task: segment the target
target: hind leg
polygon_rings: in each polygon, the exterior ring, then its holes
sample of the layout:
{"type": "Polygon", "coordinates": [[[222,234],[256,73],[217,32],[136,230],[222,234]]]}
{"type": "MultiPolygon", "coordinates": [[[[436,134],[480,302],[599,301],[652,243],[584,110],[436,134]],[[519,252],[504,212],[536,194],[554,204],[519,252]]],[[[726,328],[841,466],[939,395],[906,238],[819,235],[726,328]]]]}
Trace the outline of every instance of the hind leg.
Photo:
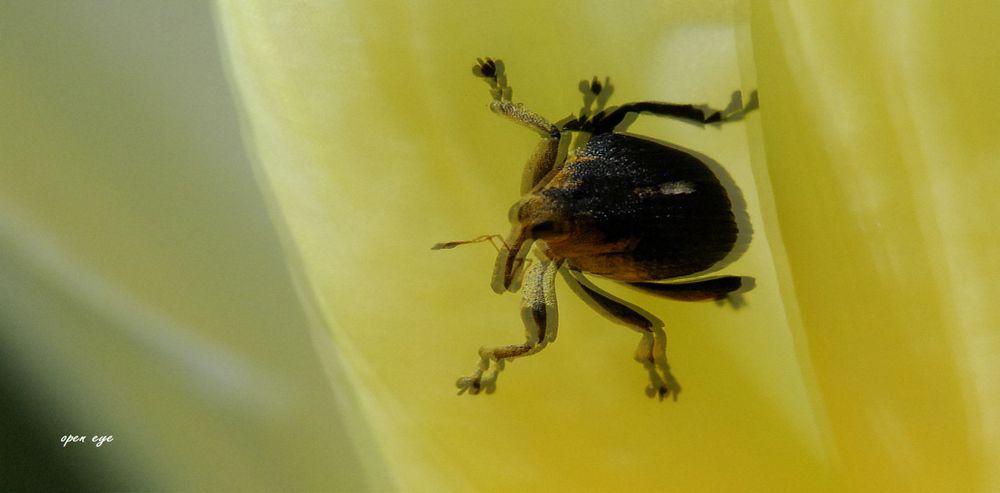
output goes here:
{"type": "Polygon", "coordinates": [[[642,365],[649,375],[650,382],[645,391],[650,397],[657,396],[660,400],[672,393],[675,399],[680,390],[680,386],[670,371],[666,356],[666,336],[660,324],[650,316],[644,315],[594,286],[578,272],[572,270],[567,277],[575,291],[596,310],[610,320],[628,327],[640,333],[642,337],[636,350],[634,359],[642,365]]]}
{"type": "Polygon", "coordinates": [[[684,301],[723,300],[730,294],[740,289],[743,284],[743,278],[738,276],[720,276],[717,277],[679,283],[634,282],[626,284],[649,293],[675,300],[684,301]]]}

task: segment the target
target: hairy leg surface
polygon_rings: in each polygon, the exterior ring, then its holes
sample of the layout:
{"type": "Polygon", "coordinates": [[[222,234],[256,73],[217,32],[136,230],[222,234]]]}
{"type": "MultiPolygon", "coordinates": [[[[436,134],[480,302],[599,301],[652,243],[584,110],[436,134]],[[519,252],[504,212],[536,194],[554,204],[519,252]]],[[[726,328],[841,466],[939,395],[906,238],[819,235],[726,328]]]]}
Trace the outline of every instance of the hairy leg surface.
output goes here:
{"type": "Polygon", "coordinates": [[[480,361],[477,369],[472,375],[459,378],[456,384],[460,394],[466,391],[473,395],[485,390],[488,394],[494,390],[496,378],[506,361],[514,358],[527,356],[538,352],[555,339],[557,327],[556,299],[554,282],[559,263],[548,260],[542,260],[531,265],[525,273],[522,289],[521,313],[525,328],[525,342],[495,347],[482,347],[479,351],[480,361]]]}
{"type": "Polygon", "coordinates": [[[507,84],[503,64],[488,58],[478,60],[473,72],[486,80],[491,89],[492,100],[490,104],[491,111],[538,133],[542,138],[525,166],[522,179],[521,194],[527,193],[543,182],[557,166],[561,133],[558,127],[549,122],[543,117],[526,108],[523,104],[512,102],[510,98],[511,89],[507,84]]]}

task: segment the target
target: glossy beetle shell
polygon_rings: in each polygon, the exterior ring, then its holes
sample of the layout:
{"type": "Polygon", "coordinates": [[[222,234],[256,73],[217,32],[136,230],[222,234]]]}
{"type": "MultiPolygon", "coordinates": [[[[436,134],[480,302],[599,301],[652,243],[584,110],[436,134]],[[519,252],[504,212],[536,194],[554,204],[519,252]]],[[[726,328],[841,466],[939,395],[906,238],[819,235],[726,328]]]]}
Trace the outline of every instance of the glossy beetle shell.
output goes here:
{"type": "Polygon", "coordinates": [[[621,281],[653,281],[688,275],[703,271],[722,259],[733,249],[738,231],[729,197],[716,176],[700,159],[684,151],[626,134],[606,133],[596,135],[560,168],[551,179],[524,199],[519,210],[519,221],[530,231],[533,238],[544,240],[546,253],[550,258],[567,260],[571,268],[621,281]]]}

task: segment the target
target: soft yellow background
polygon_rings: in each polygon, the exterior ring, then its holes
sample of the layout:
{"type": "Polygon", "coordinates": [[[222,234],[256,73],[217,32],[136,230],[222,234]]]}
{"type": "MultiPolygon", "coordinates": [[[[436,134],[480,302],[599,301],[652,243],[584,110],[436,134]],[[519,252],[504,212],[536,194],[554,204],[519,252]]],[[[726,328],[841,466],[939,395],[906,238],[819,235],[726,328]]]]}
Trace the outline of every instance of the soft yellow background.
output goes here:
{"type": "Polygon", "coordinates": [[[778,272],[755,184],[767,171],[751,167],[751,128],[759,124],[757,114],[744,123],[704,129],[656,118],[641,118],[629,131],[672,141],[703,152],[723,164],[743,193],[755,232],[749,251],[723,272],[756,277],[757,285],[742,308],[668,302],[603,284],[661,317],[667,325],[671,363],[684,389],[677,402],[658,403],[644,397],[645,373],[631,358],[639,336],[595,314],[560,283],[560,339],[540,354],[509,364],[492,396],[455,396],[454,379],[473,370],[479,345],[517,342],[522,335],[517,296],[496,297],[488,286],[495,253],[485,244],[452,251],[430,251],[432,243],[507,230],[506,210],[517,198],[520,170],[538,137],[489,113],[487,86],[470,74],[474,58],[488,55],[505,59],[515,99],[556,121],[579,108],[578,80],[611,75],[615,102],[654,99],[726,105],[733,90],[754,88],[752,55],[743,14],[732,2],[646,3],[609,11],[604,3],[544,6],[531,2],[402,5],[385,2],[290,5],[284,2],[222,2],[222,20],[262,169],[315,299],[354,378],[339,385],[357,394],[386,461],[391,486],[415,491],[514,490],[730,489],[823,488],[833,482],[822,414],[808,394],[812,385],[807,356],[796,354],[796,334],[788,322],[778,272]]]}
{"type": "Polygon", "coordinates": [[[763,107],[761,118],[774,199],[819,389],[846,477],[854,488],[884,491],[996,491],[1000,486],[1000,318],[995,303],[1000,297],[1000,263],[997,256],[1000,173],[1000,117],[993,94],[1000,81],[999,7],[991,2],[968,2],[958,9],[945,2],[814,2],[807,4],[754,3],[753,36],[763,107]]]}
{"type": "Polygon", "coordinates": [[[997,75],[996,9],[983,2],[958,9],[937,3],[649,2],[616,9],[599,2],[554,6],[525,2],[405,6],[380,2],[294,5],[264,1],[220,3],[229,46],[263,172],[307,281],[354,378],[341,383],[359,396],[396,487],[417,490],[501,489],[856,490],[989,490],[997,488],[997,341],[995,255],[996,117],[991,101],[997,75]],[[645,117],[629,130],[694,148],[723,163],[743,193],[755,233],[749,251],[723,271],[758,279],[743,309],[673,303],[625,294],[666,321],[671,361],[685,389],[679,401],[657,404],[641,397],[642,374],[628,358],[636,336],[601,319],[563,290],[559,341],[538,355],[509,365],[493,397],[455,398],[448,384],[473,363],[476,346],[520,338],[515,298],[491,296],[487,286],[492,254],[488,247],[430,253],[431,243],[505,231],[504,213],[516,197],[519,169],[536,137],[485,112],[485,87],[468,74],[472,58],[487,55],[506,60],[516,100],[555,120],[577,109],[576,82],[593,74],[613,76],[615,102],[648,99],[724,104],[730,90],[760,88],[762,110],[742,124],[704,130],[645,117]]]}

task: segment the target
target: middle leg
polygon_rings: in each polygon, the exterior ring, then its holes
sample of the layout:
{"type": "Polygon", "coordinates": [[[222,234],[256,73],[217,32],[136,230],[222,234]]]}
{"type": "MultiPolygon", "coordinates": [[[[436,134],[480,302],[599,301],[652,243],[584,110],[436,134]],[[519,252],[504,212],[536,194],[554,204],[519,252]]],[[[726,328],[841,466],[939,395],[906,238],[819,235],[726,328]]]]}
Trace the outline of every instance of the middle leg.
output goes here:
{"type": "Polygon", "coordinates": [[[672,374],[666,356],[666,336],[659,321],[654,322],[655,318],[645,315],[615,299],[592,284],[578,271],[569,270],[566,277],[574,291],[600,313],[610,320],[624,325],[640,333],[642,336],[634,357],[648,372],[650,384],[646,389],[648,397],[658,396],[660,400],[672,393],[675,400],[681,389],[679,384],[672,374]]]}
{"type": "Polygon", "coordinates": [[[630,113],[641,113],[645,112],[677,119],[699,125],[729,122],[742,119],[746,112],[756,109],[758,105],[757,95],[756,91],[751,94],[750,101],[744,105],[741,92],[737,91],[732,94],[732,100],[726,109],[721,110],[712,108],[706,105],[680,104],[649,101],[629,103],[613,108],[609,111],[601,111],[584,124],[585,129],[595,134],[612,132],[625,118],[630,113]]]}
{"type": "Polygon", "coordinates": [[[701,125],[723,121],[722,111],[713,109],[709,107],[689,104],[678,104],[646,101],[624,104],[615,108],[609,112],[602,111],[594,116],[587,125],[594,134],[599,134],[611,132],[620,124],[629,113],[639,113],[646,112],[678,119],[701,125]]]}

